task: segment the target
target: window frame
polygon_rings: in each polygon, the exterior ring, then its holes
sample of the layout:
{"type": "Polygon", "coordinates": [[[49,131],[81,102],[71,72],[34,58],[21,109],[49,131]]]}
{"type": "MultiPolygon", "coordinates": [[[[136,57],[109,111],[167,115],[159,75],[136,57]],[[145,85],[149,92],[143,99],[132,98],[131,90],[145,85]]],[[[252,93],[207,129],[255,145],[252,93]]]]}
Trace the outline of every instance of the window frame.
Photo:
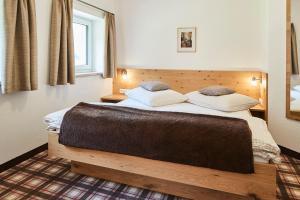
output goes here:
{"type": "Polygon", "coordinates": [[[83,25],[87,27],[87,36],[86,41],[87,47],[86,51],[87,65],[75,65],[75,73],[78,74],[91,73],[95,72],[95,69],[93,65],[93,58],[92,60],[93,54],[93,45],[92,41],[93,25],[93,21],[87,18],[79,16],[74,15],[73,18],[73,25],[74,23],[78,24],[83,25]]]}

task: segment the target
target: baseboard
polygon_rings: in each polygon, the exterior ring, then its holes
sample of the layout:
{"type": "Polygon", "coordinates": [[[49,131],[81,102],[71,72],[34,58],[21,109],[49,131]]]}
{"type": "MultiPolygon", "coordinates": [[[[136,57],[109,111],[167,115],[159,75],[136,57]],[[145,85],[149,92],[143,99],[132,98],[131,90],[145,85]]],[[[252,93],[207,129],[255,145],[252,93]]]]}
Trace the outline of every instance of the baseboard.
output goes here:
{"type": "Polygon", "coordinates": [[[48,149],[48,144],[44,144],[32,150],[17,157],[7,162],[0,165],[0,173],[19,164],[20,163],[30,158],[39,153],[48,149]]]}
{"type": "Polygon", "coordinates": [[[300,160],[300,153],[297,152],[289,149],[285,147],[281,146],[279,146],[281,150],[282,153],[286,155],[300,160]]]}
{"type": "MultiPolygon", "coordinates": [[[[22,162],[30,158],[39,153],[48,149],[48,143],[45,144],[40,146],[32,150],[17,157],[7,162],[0,165],[0,173],[8,169],[13,167],[22,162]]],[[[283,154],[287,155],[300,160],[300,153],[294,151],[282,146],[279,146],[283,154]]]]}

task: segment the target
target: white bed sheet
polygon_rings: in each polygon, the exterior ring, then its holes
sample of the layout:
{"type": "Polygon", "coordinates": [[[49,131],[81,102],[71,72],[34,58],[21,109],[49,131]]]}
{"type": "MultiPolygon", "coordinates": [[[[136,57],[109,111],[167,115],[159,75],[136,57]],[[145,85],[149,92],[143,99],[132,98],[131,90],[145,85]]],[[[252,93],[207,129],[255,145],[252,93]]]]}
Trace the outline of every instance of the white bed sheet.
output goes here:
{"type": "MultiPolygon", "coordinates": [[[[204,114],[221,116],[228,117],[238,118],[243,119],[247,121],[252,132],[252,143],[254,156],[254,160],[257,162],[269,163],[271,161],[275,163],[280,163],[280,150],[278,146],[275,142],[268,130],[266,122],[260,118],[252,117],[249,111],[245,110],[246,111],[230,112],[232,113],[214,110],[202,107],[188,103],[182,103],[165,106],[157,107],[150,107],[131,99],[127,99],[117,104],[101,103],[92,103],[90,104],[103,105],[110,105],[130,107],[135,108],[149,110],[161,111],[180,112],[198,114],[204,114]]],[[[47,115],[44,120],[48,125],[48,130],[59,130],[63,119],[64,115],[70,108],[47,115]]]]}

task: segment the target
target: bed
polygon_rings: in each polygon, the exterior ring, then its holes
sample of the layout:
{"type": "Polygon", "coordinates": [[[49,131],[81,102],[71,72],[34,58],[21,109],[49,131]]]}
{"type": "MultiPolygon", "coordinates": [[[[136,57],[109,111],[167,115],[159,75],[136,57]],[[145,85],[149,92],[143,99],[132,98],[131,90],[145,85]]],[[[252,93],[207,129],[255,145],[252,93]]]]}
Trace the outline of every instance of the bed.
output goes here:
{"type": "MultiPolygon", "coordinates": [[[[228,176],[233,176],[229,179],[234,179],[235,176],[239,179],[246,176],[252,188],[245,187],[245,190],[253,190],[253,194],[246,194],[259,197],[263,199],[273,199],[271,197],[275,192],[275,181],[274,166],[268,163],[275,163],[280,162],[280,151],[273,139],[266,126],[266,122],[258,118],[252,117],[249,111],[242,111],[229,113],[213,110],[201,107],[188,103],[183,103],[153,108],[142,104],[131,99],[127,99],[117,104],[92,103],[96,105],[110,105],[150,110],[205,114],[229,117],[240,118],[246,120],[248,123],[252,132],[253,150],[256,173],[258,173],[261,168],[262,171],[259,177],[265,180],[251,180],[250,175],[235,174],[230,172],[225,172],[214,170],[208,170],[204,181],[211,181],[208,177],[212,178],[215,185],[212,187],[215,189],[227,190],[229,186],[224,183],[220,186],[215,183],[221,181],[215,178],[218,177],[223,177],[224,173],[228,176]],[[264,188],[263,192],[259,195],[259,191],[262,191],[260,187],[264,188]],[[269,184],[268,180],[273,180],[269,184]],[[263,187],[259,185],[263,183],[263,187]],[[256,191],[259,187],[260,189],[256,191]]],[[[49,154],[66,158],[72,160],[72,167],[73,171],[99,177],[98,173],[100,169],[104,173],[111,164],[106,162],[112,158],[105,160],[97,160],[101,163],[101,167],[105,161],[105,169],[94,166],[90,166],[82,163],[83,161],[90,164],[97,164],[93,159],[97,158],[94,156],[101,153],[91,150],[81,151],[83,150],[63,146],[57,143],[59,131],[64,114],[70,109],[65,109],[46,116],[45,119],[48,125],[49,135],[49,154]],[[86,153],[92,160],[82,160],[86,153]],[[78,159],[82,162],[77,162],[78,159]]],[[[152,160],[142,159],[127,156],[120,158],[120,155],[116,155],[102,152],[106,155],[101,155],[103,159],[107,156],[117,157],[119,163],[113,163],[113,165],[121,164],[119,167],[123,168],[122,166],[133,168],[134,174],[137,173],[136,170],[142,170],[142,175],[149,170],[153,170],[153,168],[148,169],[144,169],[145,167],[138,169],[130,162],[126,164],[128,161],[138,159],[135,163],[140,162],[145,163],[150,162],[152,166],[152,160]],[[122,161],[124,158],[126,161],[122,161]]],[[[160,191],[170,193],[170,189],[166,190],[163,186],[158,186],[165,189],[156,188],[155,184],[146,185],[140,186],[144,183],[133,183],[130,180],[129,184],[160,191]]],[[[180,172],[182,170],[186,171],[187,170],[184,168],[193,169],[197,172],[198,168],[183,165],[178,168],[177,164],[172,164],[168,163],[167,172],[174,168],[180,172]]],[[[188,194],[182,194],[179,189],[177,195],[195,199],[195,194],[200,197],[199,191],[188,194]]],[[[112,171],[105,173],[108,175],[114,174],[114,176],[121,172],[112,171]]],[[[111,177],[101,174],[101,178],[113,179],[111,177]]],[[[112,180],[120,182],[124,182],[124,180],[119,180],[117,177],[112,180]]],[[[161,166],[163,162],[159,161],[153,163],[161,166]]],[[[231,182],[234,191],[234,187],[242,187],[243,184],[234,186],[231,182]]],[[[199,176],[203,179],[202,171],[198,176],[199,176]]],[[[116,170],[120,170],[120,168],[114,166],[116,170]]],[[[242,194],[236,191],[233,192],[237,192],[238,196],[242,194]]],[[[197,175],[193,174],[193,178],[197,177],[197,175]]],[[[126,179],[131,179],[129,175],[126,179]]],[[[138,179],[148,179],[143,177],[138,179]]],[[[181,184],[180,188],[184,187],[181,184]]],[[[164,167],[159,168],[164,169],[164,167]]]]}
{"type": "MultiPolygon", "coordinates": [[[[143,104],[137,101],[130,99],[128,99],[116,104],[102,103],[95,102],[90,104],[99,105],[106,105],[121,106],[142,109],[148,110],[165,111],[178,112],[200,114],[206,114],[219,116],[232,117],[236,118],[245,119],[248,123],[252,132],[253,150],[254,156],[254,160],[259,163],[276,163],[280,162],[280,151],[277,145],[273,139],[267,128],[266,122],[260,118],[252,117],[248,110],[244,111],[232,112],[228,113],[197,106],[189,103],[183,103],[170,105],[166,106],[156,107],[150,107],[143,104]]],[[[70,108],[55,112],[50,114],[45,117],[45,121],[48,126],[47,130],[59,133],[59,131],[64,115],[70,108]]]]}
{"type": "MultiPolygon", "coordinates": [[[[71,168],[73,172],[105,179],[134,186],[174,195],[191,199],[262,199],[276,199],[276,168],[274,164],[280,162],[280,150],[269,132],[265,121],[258,118],[252,117],[248,110],[233,112],[225,112],[203,107],[186,102],[163,106],[154,107],[145,105],[130,98],[117,104],[97,103],[89,103],[94,105],[118,107],[168,113],[176,113],[213,116],[220,116],[221,118],[230,119],[234,118],[244,120],[248,125],[252,133],[252,147],[254,162],[254,173],[248,174],[219,170],[215,169],[184,164],[150,159],[142,157],[83,148],[70,147],[59,143],[59,135],[61,130],[63,118],[70,109],[69,108],[50,114],[44,118],[48,126],[49,146],[49,156],[55,156],[67,159],[71,161],[71,168]]],[[[187,80],[192,80],[199,85],[216,84],[235,84],[230,86],[239,92],[257,99],[262,98],[266,104],[267,100],[267,92],[263,87],[251,88],[247,81],[252,79],[253,75],[264,77],[266,75],[259,72],[229,72],[173,71],[133,70],[134,73],[128,73],[131,78],[130,84],[119,78],[119,80],[114,80],[114,91],[120,88],[132,88],[136,87],[136,82],[147,79],[145,76],[149,76],[148,79],[160,79],[165,80],[179,91],[183,93],[193,91],[200,86],[191,83],[187,80]]],[[[120,69],[117,73],[121,74],[120,69]]]]}

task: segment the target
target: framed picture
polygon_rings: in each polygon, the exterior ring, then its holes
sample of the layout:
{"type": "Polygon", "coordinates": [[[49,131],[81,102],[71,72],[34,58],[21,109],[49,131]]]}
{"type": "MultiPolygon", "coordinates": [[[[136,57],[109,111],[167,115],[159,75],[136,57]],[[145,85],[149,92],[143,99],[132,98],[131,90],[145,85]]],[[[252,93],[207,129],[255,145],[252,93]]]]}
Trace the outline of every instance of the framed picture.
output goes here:
{"type": "Polygon", "coordinates": [[[178,42],[177,47],[178,45],[177,50],[179,52],[196,52],[196,27],[191,27],[189,28],[178,28],[177,31],[177,38],[178,42]]]}

